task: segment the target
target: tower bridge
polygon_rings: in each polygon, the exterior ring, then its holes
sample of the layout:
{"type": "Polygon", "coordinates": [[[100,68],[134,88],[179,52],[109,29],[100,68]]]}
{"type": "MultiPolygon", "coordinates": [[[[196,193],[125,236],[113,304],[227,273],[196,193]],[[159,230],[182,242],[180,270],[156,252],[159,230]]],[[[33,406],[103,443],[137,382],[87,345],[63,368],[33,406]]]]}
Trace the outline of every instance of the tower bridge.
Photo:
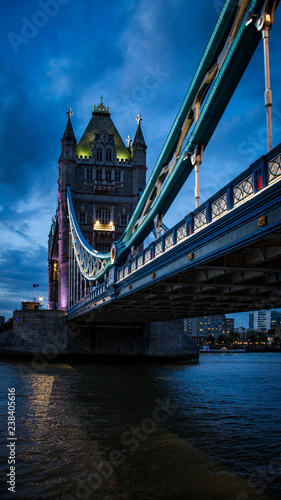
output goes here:
{"type": "MultiPolygon", "coordinates": [[[[129,135],[126,147],[112,120],[108,106],[104,105],[102,95],[100,104],[94,107],[91,120],[81,139],[77,145],[71,121],[71,109],[68,113],[68,121],[62,141],[62,151],[59,163],[58,211],[49,236],[49,309],[66,309],[70,318],[84,308],[85,297],[92,296],[110,285],[120,297],[125,294],[124,281],[130,281],[130,295],[135,291],[137,278],[147,268],[155,275],[154,284],[159,280],[159,262],[165,261],[167,277],[171,272],[170,256],[185,251],[196,256],[187,266],[193,269],[208,234],[208,246],[217,234],[217,228],[224,227],[223,239],[215,239],[222,249],[231,243],[239,247],[239,228],[252,219],[254,206],[260,206],[259,218],[267,208],[259,200],[273,198],[280,172],[279,149],[272,151],[271,112],[271,96],[268,51],[268,38],[278,0],[226,0],[197,70],[150,178],[146,181],[146,146],[141,127],[141,116],[137,117],[137,128],[133,144],[129,135]],[[268,137],[268,155],[254,164],[250,169],[224,189],[223,195],[217,194],[199,210],[199,168],[209,141],[261,38],[264,44],[266,90],[265,97],[268,137]],[[182,222],[141,254],[135,257],[149,233],[155,229],[160,237],[163,217],[194,168],[196,182],[195,187],[196,211],[187,217],[188,222],[182,222]],[[177,235],[185,233],[185,237],[180,240],[177,235]],[[236,237],[232,221],[236,221],[236,237]]],[[[189,315],[225,308],[222,301],[215,302],[204,311],[192,299],[182,311],[189,315]]],[[[249,300],[235,303],[235,310],[253,309],[256,305],[249,300]]],[[[278,224],[278,210],[275,214],[274,223],[278,224]]],[[[117,295],[112,294],[110,301],[117,300],[117,295]]],[[[210,262],[206,256],[199,261],[210,262]]],[[[189,293],[194,294],[197,289],[191,289],[189,293]]],[[[160,314],[166,316],[166,308],[160,314]]],[[[153,318],[159,315],[155,310],[153,318]]]]}
{"type": "MultiPolygon", "coordinates": [[[[67,123],[61,143],[62,149],[59,161],[58,204],[56,215],[52,222],[48,248],[49,310],[36,312],[36,319],[48,312],[50,321],[45,329],[45,315],[41,322],[42,337],[52,329],[55,335],[65,335],[64,353],[72,349],[73,336],[69,337],[71,325],[78,324],[81,331],[76,337],[76,348],[99,354],[141,354],[196,358],[199,352],[179,332],[177,321],[183,318],[280,307],[281,253],[281,145],[272,149],[271,99],[268,40],[279,0],[226,0],[192,81],[150,177],[146,180],[146,146],[139,114],[137,118],[135,137],[123,141],[102,98],[94,108],[91,119],[79,142],[75,137],[69,108],[67,123]],[[229,101],[261,39],[264,47],[265,71],[265,101],[268,143],[267,152],[206,202],[200,205],[199,171],[205,151],[229,101]],[[194,169],[196,209],[164,233],[163,217],[194,169]],[[157,233],[157,239],[144,249],[144,241],[151,232],[157,233]],[[172,321],[174,326],[165,328],[162,321],[172,321]]],[[[16,328],[28,337],[29,324],[22,311],[16,313],[16,328]]]]}

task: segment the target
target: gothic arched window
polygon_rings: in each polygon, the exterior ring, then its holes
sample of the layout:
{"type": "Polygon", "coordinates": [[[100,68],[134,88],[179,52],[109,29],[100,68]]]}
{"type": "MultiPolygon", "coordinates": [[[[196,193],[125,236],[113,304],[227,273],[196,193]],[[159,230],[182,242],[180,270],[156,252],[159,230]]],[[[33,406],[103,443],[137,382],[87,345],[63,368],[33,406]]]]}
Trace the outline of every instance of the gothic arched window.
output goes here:
{"type": "Polygon", "coordinates": [[[112,153],[111,149],[106,149],[106,161],[112,161],[112,153]]]}
{"type": "Polygon", "coordinates": [[[102,171],[101,169],[97,169],[96,174],[96,179],[98,180],[102,180],[102,171]]]}
{"type": "Polygon", "coordinates": [[[87,172],[86,175],[87,173],[86,177],[87,175],[87,180],[92,181],[93,179],[93,170],[91,169],[87,169],[87,172]]]}
{"type": "Polygon", "coordinates": [[[102,224],[108,224],[110,221],[110,209],[106,207],[99,207],[96,212],[96,220],[97,220],[102,224]]]}
{"type": "Polygon", "coordinates": [[[128,215],[125,207],[124,206],[120,215],[120,225],[122,226],[126,226],[128,222],[128,215]]]}
{"type": "Polygon", "coordinates": [[[101,148],[97,148],[96,153],[97,161],[102,161],[102,150],[101,148]]]}
{"type": "Polygon", "coordinates": [[[127,214],[121,214],[120,217],[120,225],[122,226],[126,226],[127,224],[127,218],[128,220],[127,214]]]}
{"type": "Polygon", "coordinates": [[[111,170],[107,169],[106,172],[106,181],[110,181],[111,179],[111,170]]]}

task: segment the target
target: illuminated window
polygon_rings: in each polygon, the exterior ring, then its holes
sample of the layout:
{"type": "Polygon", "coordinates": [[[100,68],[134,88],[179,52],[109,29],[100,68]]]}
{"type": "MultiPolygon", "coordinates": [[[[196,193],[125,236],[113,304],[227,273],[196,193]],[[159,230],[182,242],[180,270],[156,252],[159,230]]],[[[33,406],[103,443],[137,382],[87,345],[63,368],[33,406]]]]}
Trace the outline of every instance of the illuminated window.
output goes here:
{"type": "Polygon", "coordinates": [[[107,208],[98,208],[98,209],[96,212],[96,220],[97,220],[102,224],[108,224],[110,221],[110,210],[107,208]]]}
{"type": "Polygon", "coordinates": [[[102,161],[102,150],[101,148],[97,148],[96,157],[97,157],[97,161],[102,161]]]}
{"type": "Polygon", "coordinates": [[[112,151],[110,149],[106,149],[106,161],[112,161],[112,151]]]}

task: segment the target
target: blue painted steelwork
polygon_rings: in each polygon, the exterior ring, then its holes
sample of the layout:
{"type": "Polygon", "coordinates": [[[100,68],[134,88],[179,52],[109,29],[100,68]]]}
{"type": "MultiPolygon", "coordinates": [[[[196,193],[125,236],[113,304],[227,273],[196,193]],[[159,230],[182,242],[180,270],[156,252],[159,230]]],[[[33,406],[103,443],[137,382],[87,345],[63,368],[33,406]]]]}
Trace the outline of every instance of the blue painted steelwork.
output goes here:
{"type": "Polygon", "coordinates": [[[110,252],[106,254],[98,252],[91,247],[84,237],[79,227],[75,213],[72,200],[70,187],[68,185],[67,190],[67,198],[69,221],[72,245],[78,265],[80,271],[83,276],[90,281],[99,279],[108,269],[111,262],[110,257],[110,252]]]}
{"type": "MultiPolygon", "coordinates": [[[[111,256],[113,264],[123,264],[132,246],[143,242],[154,227],[154,221],[156,217],[165,214],[193,169],[196,158],[206,147],[262,36],[253,23],[246,27],[246,15],[251,12],[255,12],[259,16],[264,15],[264,11],[278,5],[279,0],[274,1],[270,0],[226,0],[220,15],[194,77],[164,146],[140,200],[121,239],[113,244],[111,256]]],[[[110,254],[102,254],[97,257],[103,259],[103,264],[96,274],[89,274],[86,267],[81,264],[81,258],[79,267],[84,277],[91,280],[100,278],[108,271],[110,264],[110,254]]],[[[195,231],[199,224],[204,225],[204,217],[208,223],[211,219],[212,209],[210,205],[206,208],[206,213],[200,213],[201,220],[195,219],[195,231]]],[[[96,254],[83,240],[76,226],[77,221],[72,223],[80,241],[82,251],[88,252],[90,256],[96,254]]],[[[229,193],[227,200],[228,207],[231,207],[231,197],[234,193],[229,193]]],[[[220,203],[218,210],[222,210],[223,199],[220,203]]],[[[194,219],[189,226],[193,227],[194,219]]],[[[71,201],[70,191],[68,196],[71,201]]]]}
{"type": "Polygon", "coordinates": [[[219,219],[225,216],[230,212],[243,205],[276,182],[281,182],[281,143],[266,156],[263,156],[253,163],[247,170],[242,173],[204,203],[196,210],[190,213],[162,236],[147,247],[135,257],[117,270],[117,282],[123,279],[159,256],[165,254],[177,245],[208,227],[219,219]],[[145,257],[149,254],[149,258],[145,257]]]}
{"type": "Polygon", "coordinates": [[[248,11],[254,11],[260,13],[264,4],[264,0],[242,1],[240,7],[234,0],[230,0],[225,3],[214,30],[189,89],[174,123],[166,142],[137,207],[122,238],[117,243],[117,252],[119,261],[126,255],[133,244],[141,243],[153,228],[153,222],[157,214],[164,214],[168,209],[193,169],[191,157],[197,147],[205,149],[226,107],[244,72],[260,40],[261,36],[252,22],[251,26],[246,26],[245,18],[248,11]],[[156,184],[165,165],[170,162],[177,145],[182,126],[189,113],[193,112],[194,101],[201,91],[200,100],[208,90],[209,92],[193,130],[184,148],[172,169],[170,169],[166,182],[149,211],[140,219],[144,207],[151,193],[156,190],[156,184]],[[215,74],[210,86],[204,87],[207,78],[214,70],[215,74]],[[235,23],[240,12],[242,16],[240,24],[235,23]],[[183,153],[187,152],[187,158],[183,153]],[[232,31],[237,28],[237,32],[232,31]]]}
{"type": "MultiPolygon", "coordinates": [[[[171,255],[175,253],[185,255],[187,251],[193,252],[210,240],[210,230],[213,236],[216,231],[217,237],[222,230],[217,231],[217,224],[218,220],[228,232],[237,229],[237,220],[238,216],[244,223],[257,216],[256,212],[252,210],[251,201],[258,200],[261,193],[267,194],[268,201],[262,201],[262,212],[266,211],[274,198],[274,204],[276,205],[275,198],[270,195],[274,190],[276,185],[280,186],[281,178],[281,143],[271,152],[255,161],[251,166],[194,211],[189,214],[166,233],[151,244],[131,260],[121,267],[113,266],[109,272],[109,279],[68,310],[69,317],[87,305],[95,302],[96,306],[102,306],[106,301],[115,299],[115,288],[122,286],[122,282],[133,283],[137,275],[151,273],[157,266],[169,266],[171,255]],[[230,224],[228,215],[234,215],[238,215],[230,224]],[[241,218],[241,211],[244,215],[241,218]]],[[[232,247],[237,246],[239,242],[231,242],[232,247]]],[[[264,233],[273,228],[263,228],[264,233]]],[[[280,226],[280,219],[276,224],[280,226]]],[[[196,265],[200,262],[196,259],[196,265]]]]}

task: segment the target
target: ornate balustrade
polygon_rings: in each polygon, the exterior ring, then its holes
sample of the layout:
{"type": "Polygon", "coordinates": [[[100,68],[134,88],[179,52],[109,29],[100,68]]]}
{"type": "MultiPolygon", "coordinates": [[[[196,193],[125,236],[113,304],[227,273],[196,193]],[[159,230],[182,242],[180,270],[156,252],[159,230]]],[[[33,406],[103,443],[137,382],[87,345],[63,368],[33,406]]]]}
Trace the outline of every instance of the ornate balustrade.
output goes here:
{"type": "Polygon", "coordinates": [[[237,208],[251,199],[272,184],[281,179],[281,153],[280,155],[281,144],[269,153],[255,162],[246,170],[197,209],[189,214],[173,228],[167,232],[132,259],[129,263],[117,270],[117,281],[120,281],[130,274],[133,273],[153,260],[166,253],[186,239],[191,237],[215,222],[220,218],[225,216],[231,211],[237,208]],[[123,272],[126,268],[126,274],[123,272]]]}

